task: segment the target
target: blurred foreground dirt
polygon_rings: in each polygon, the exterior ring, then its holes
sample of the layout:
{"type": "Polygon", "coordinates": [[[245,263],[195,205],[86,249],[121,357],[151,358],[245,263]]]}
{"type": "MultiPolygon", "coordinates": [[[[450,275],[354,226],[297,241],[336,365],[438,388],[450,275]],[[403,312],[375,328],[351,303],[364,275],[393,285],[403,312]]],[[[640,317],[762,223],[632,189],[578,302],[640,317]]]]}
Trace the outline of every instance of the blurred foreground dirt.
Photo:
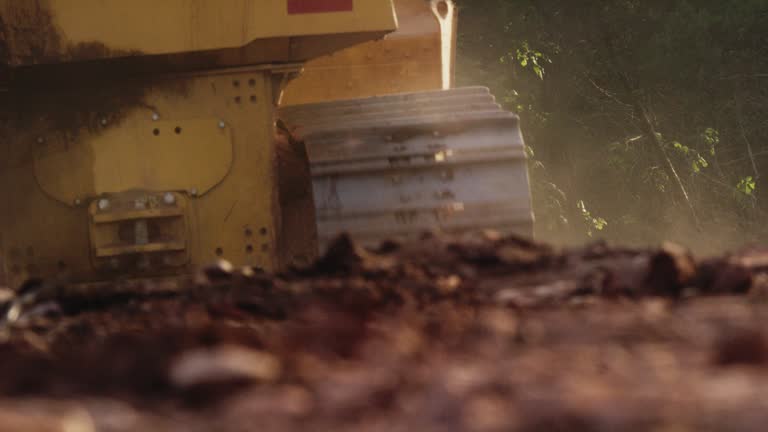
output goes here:
{"type": "Polygon", "coordinates": [[[763,431],[768,423],[768,251],[753,249],[715,259],[696,259],[673,244],[654,250],[626,250],[597,245],[567,252],[489,233],[462,237],[427,236],[414,244],[384,244],[378,251],[363,251],[342,236],[315,266],[275,278],[221,264],[204,270],[185,292],[164,292],[147,286],[133,292],[86,297],[51,287],[27,286],[24,306],[8,304],[0,349],[0,431],[554,431],[763,431]]]}

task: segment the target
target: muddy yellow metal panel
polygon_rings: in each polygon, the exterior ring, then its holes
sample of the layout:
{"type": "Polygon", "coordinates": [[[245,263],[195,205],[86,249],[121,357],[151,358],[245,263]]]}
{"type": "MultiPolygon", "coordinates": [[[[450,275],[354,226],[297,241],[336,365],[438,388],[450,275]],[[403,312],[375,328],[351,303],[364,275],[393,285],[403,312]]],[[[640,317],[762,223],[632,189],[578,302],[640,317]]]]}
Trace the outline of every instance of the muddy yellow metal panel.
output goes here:
{"type": "Polygon", "coordinates": [[[308,167],[297,144],[275,134],[275,107],[282,85],[302,66],[289,61],[305,59],[364,40],[376,39],[396,26],[391,0],[320,1],[266,0],[204,0],[130,1],[0,0],[0,78],[7,77],[0,95],[0,252],[8,284],[17,286],[27,277],[61,277],[81,283],[152,277],[173,279],[218,258],[269,270],[309,259],[316,251],[316,237],[308,167]]]}
{"type": "MultiPolygon", "coordinates": [[[[108,129],[97,135],[83,136],[73,143],[61,135],[53,134],[35,155],[34,172],[41,189],[51,197],[63,203],[71,203],[79,198],[134,189],[194,190],[203,195],[221,182],[230,171],[233,163],[232,132],[229,128],[217,126],[221,120],[214,116],[177,121],[151,120],[151,116],[139,112],[124,119],[120,128],[108,129]]],[[[108,126],[109,119],[104,118],[104,126],[108,126]]],[[[198,86],[208,83],[197,81],[198,86]]]]}
{"type": "MultiPolygon", "coordinates": [[[[142,0],[120,1],[88,0],[0,0],[0,33],[4,33],[10,64],[34,64],[76,60],[143,55],[158,55],[242,48],[255,41],[266,40],[293,56],[301,52],[301,48],[284,42],[289,39],[300,44],[303,37],[329,35],[384,33],[397,29],[391,0],[313,0],[142,0]]],[[[318,40],[303,40],[315,44],[318,40]]]]}
{"type": "Polygon", "coordinates": [[[444,0],[394,0],[399,29],[380,40],[363,43],[307,62],[300,77],[290,83],[283,96],[282,105],[293,105],[398,93],[444,89],[452,87],[454,62],[456,9],[452,2],[444,0]]]}
{"type": "Polygon", "coordinates": [[[153,83],[151,87],[143,89],[142,105],[115,107],[116,111],[103,111],[91,123],[80,120],[91,110],[91,99],[81,106],[76,100],[78,94],[139,91],[135,84],[83,84],[45,96],[46,105],[18,107],[27,119],[6,125],[3,135],[5,165],[0,173],[5,203],[3,229],[9,275],[15,284],[27,276],[49,275],[65,271],[77,280],[96,280],[115,276],[167,275],[187,271],[188,265],[203,264],[224,256],[236,263],[269,269],[279,265],[276,253],[280,223],[276,182],[277,178],[272,113],[272,81],[261,69],[250,69],[194,74],[153,83]],[[67,110],[84,110],[73,117],[67,110]]]}

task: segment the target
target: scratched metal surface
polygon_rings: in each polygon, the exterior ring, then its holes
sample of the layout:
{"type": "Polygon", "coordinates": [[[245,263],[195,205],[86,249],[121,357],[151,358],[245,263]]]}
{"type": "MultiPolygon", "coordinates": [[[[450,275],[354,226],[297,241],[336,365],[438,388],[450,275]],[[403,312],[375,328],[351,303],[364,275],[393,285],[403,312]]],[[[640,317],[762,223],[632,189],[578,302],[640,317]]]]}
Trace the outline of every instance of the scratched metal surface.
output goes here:
{"type": "Polygon", "coordinates": [[[282,110],[282,116],[307,143],[312,169],[318,228],[321,242],[326,242],[340,232],[349,232],[357,241],[372,244],[389,237],[414,237],[426,230],[453,231],[488,229],[531,235],[533,219],[530,200],[530,191],[524,146],[517,116],[501,109],[487,89],[477,87],[443,91],[407,94],[290,107],[282,110]]]}

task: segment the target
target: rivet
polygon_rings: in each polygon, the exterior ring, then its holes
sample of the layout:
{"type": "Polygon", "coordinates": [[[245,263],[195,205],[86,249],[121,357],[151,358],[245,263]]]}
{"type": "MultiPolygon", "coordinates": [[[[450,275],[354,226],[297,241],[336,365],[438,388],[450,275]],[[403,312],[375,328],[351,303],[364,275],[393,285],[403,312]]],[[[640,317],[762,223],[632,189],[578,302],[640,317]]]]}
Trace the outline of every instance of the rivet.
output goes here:
{"type": "Polygon", "coordinates": [[[102,199],[98,201],[97,205],[99,209],[99,210],[104,211],[108,210],[110,206],[110,201],[107,199],[102,199]]]}
{"type": "Polygon", "coordinates": [[[101,120],[101,124],[102,126],[106,126],[108,123],[107,119],[106,118],[102,118],[101,120]]]}
{"type": "Polygon", "coordinates": [[[41,144],[45,142],[45,138],[41,137],[40,136],[37,140],[38,143],[41,144]]]}
{"type": "Polygon", "coordinates": [[[176,203],[176,198],[174,194],[170,192],[166,192],[168,193],[164,194],[163,200],[166,205],[172,205],[176,203]]]}
{"type": "Polygon", "coordinates": [[[153,121],[157,121],[161,118],[160,117],[158,113],[153,113],[152,115],[152,119],[153,121]]]}
{"type": "Polygon", "coordinates": [[[226,124],[223,120],[219,122],[218,125],[220,129],[224,129],[226,126],[226,124]]]}
{"type": "Polygon", "coordinates": [[[189,190],[189,194],[194,197],[197,196],[198,192],[199,191],[195,188],[193,188],[189,190]]]}
{"type": "Polygon", "coordinates": [[[82,204],[82,202],[79,198],[74,200],[74,204],[78,206],[82,204]]]}

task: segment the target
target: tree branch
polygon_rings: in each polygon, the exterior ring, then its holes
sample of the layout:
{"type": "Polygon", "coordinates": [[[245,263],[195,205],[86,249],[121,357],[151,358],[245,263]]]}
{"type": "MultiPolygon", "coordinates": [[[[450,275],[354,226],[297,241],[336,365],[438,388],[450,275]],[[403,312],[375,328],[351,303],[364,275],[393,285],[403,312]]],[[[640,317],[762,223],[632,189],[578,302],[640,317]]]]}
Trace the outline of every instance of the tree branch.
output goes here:
{"type": "Polygon", "coordinates": [[[610,30],[605,20],[601,19],[602,34],[610,60],[627,93],[627,97],[640,119],[640,128],[655,144],[670,176],[674,179],[680,193],[689,210],[694,227],[699,231],[702,231],[701,224],[696,210],[691,200],[686,188],[665,148],[664,144],[656,130],[649,111],[636,94],[636,89],[634,89],[627,75],[624,73],[617,56],[610,30]]]}
{"type": "Polygon", "coordinates": [[[743,123],[740,115],[739,121],[739,125],[742,137],[746,144],[747,149],[748,157],[751,163],[754,173],[756,179],[760,178],[760,174],[755,160],[755,155],[753,152],[751,144],[747,137],[746,132],[743,126],[743,123]]]}

